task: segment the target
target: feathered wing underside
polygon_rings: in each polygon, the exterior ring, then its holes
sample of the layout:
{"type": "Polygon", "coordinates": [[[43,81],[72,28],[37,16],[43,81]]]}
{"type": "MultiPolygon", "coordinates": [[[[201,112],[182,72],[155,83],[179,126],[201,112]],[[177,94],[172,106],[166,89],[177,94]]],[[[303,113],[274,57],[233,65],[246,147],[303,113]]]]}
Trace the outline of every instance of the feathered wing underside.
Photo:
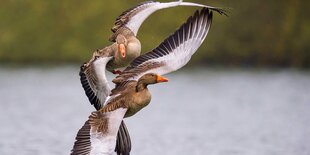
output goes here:
{"type": "Polygon", "coordinates": [[[112,111],[106,112],[98,111],[92,112],[88,119],[83,126],[78,132],[76,138],[73,148],[71,152],[72,155],[78,155],[101,154],[113,154],[116,143],[116,136],[122,120],[127,110],[126,108],[119,108],[112,111]]]}
{"type": "Polygon", "coordinates": [[[71,151],[71,155],[86,155],[90,154],[91,149],[90,136],[90,126],[89,121],[86,121],[82,128],[78,131],[76,138],[76,140],[74,144],[73,149],[71,151]]]}
{"type": "Polygon", "coordinates": [[[102,107],[105,102],[106,99],[110,92],[110,88],[107,81],[105,71],[106,66],[107,62],[113,58],[111,57],[100,57],[96,59],[95,59],[89,63],[86,63],[81,66],[79,76],[80,74],[80,80],[86,94],[91,104],[94,105],[97,110],[98,110],[102,107]]]}
{"type": "Polygon", "coordinates": [[[156,73],[161,75],[169,73],[174,71],[182,67],[187,64],[191,57],[196,51],[200,46],[204,40],[208,32],[212,22],[212,11],[204,7],[201,11],[196,11],[194,15],[187,20],[175,33],[170,36],[156,48],[150,52],[140,56],[133,61],[123,72],[112,81],[117,84],[118,84],[128,80],[136,80],[144,74],[152,72],[152,73],[156,73]]]}
{"type": "MultiPolygon", "coordinates": [[[[209,8],[210,9],[218,12],[221,14],[227,15],[225,9],[213,7],[205,5],[194,3],[188,2],[184,2],[181,0],[178,1],[162,3],[164,2],[158,2],[150,1],[144,2],[134,7],[129,9],[124,12],[116,19],[115,24],[112,29],[111,29],[113,33],[117,32],[120,28],[125,27],[129,28],[136,36],[141,25],[147,17],[148,17],[153,13],[161,9],[179,6],[193,6],[209,8]]],[[[114,40],[111,37],[110,40],[114,40]]]]}

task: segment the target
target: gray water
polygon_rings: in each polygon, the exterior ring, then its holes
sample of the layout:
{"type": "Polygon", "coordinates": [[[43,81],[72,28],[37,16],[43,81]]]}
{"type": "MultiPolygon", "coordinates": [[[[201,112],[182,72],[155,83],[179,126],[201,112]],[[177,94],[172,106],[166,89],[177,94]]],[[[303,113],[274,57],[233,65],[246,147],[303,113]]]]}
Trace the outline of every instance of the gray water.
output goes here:
{"type": "MultiPolygon", "coordinates": [[[[131,118],[125,119],[132,139],[133,146],[132,155],[246,155],[310,155],[310,72],[291,70],[239,70],[195,69],[174,73],[167,76],[171,80],[167,83],[150,86],[153,97],[150,105],[131,118]]],[[[77,132],[94,108],[90,106],[79,82],[78,67],[68,67],[62,68],[26,68],[22,69],[0,68],[0,120],[1,124],[0,133],[0,155],[12,155],[16,154],[31,155],[44,155],[69,154],[77,132]]]]}

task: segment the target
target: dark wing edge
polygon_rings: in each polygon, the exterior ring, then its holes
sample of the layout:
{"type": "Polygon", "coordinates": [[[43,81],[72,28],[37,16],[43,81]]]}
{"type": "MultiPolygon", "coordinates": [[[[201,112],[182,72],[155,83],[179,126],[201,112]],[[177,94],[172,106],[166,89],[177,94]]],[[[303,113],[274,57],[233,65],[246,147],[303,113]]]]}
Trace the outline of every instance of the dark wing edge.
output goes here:
{"type": "Polygon", "coordinates": [[[91,87],[89,83],[90,81],[88,79],[87,75],[85,73],[86,69],[85,68],[86,63],[84,63],[80,68],[79,77],[80,75],[80,81],[87,97],[91,104],[92,105],[94,106],[96,110],[98,110],[102,107],[101,103],[99,99],[96,95],[94,91],[91,87]]]}
{"type": "Polygon", "coordinates": [[[107,80],[106,73],[106,66],[108,62],[112,59],[112,56],[101,56],[99,57],[95,57],[91,59],[88,63],[84,63],[80,68],[79,77],[80,75],[80,81],[87,97],[91,104],[98,110],[103,106],[105,102],[111,91],[107,80]]]}
{"type": "Polygon", "coordinates": [[[124,122],[125,121],[122,121],[117,135],[117,139],[116,144],[115,151],[117,154],[118,155],[129,155],[131,150],[131,140],[126,126],[124,122]]]}
{"type": "Polygon", "coordinates": [[[85,155],[89,154],[91,150],[90,133],[91,125],[90,127],[89,121],[86,121],[82,128],[78,131],[76,138],[76,142],[75,140],[73,148],[71,151],[71,155],[85,155]]]}

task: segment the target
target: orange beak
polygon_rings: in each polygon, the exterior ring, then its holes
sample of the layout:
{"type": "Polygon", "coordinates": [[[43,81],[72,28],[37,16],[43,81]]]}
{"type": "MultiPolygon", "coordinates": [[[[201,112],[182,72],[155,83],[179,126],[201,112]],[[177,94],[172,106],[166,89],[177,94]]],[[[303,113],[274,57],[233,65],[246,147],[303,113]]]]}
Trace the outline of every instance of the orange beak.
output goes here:
{"type": "Polygon", "coordinates": [[[156,78],[157,83],[164,82],[168,82],[168,79],[159,75],[157,75],[157,80],[156,78]]]}
{"type": "Polygon", "coordinates": [[[124,44],[119,44],[118,48],[119,46],[119,50],[123,59],[124,58],[126,57],[126,48],[124,44]]]}

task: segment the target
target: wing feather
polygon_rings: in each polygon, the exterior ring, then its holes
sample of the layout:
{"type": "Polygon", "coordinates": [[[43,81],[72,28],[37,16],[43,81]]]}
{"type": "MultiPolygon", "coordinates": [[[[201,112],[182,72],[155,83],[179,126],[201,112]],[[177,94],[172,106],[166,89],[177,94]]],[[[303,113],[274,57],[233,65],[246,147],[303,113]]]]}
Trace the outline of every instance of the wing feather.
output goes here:
{"type": "Polygon", "coordinates": [[[100,57],[96,59],[95,59],[89,63],[86,63],[81,66],[79,76],[80,74],[80,79],[82,86],[84,89],[85,93],[89,100],[92,105],[94,105],[97,110],[98,110],[102,107],[105,102],[106,99],[110,92],[110,88],[107,81],[105,73],[106,63],[107,65],[108,61],[112,59],[112,57],[100,57]]]}
{"type": "Polygon", "coordinates": [[[129,153],[131,150],[131,144],[130,137],[128,133],[128,131],[123,121],[122,121],[121,125],[119,129],[118,135],[116,135],[120,138],[117,138],[116,146],[115,151],[116,152],[121,155],[127,155],[127,154],[129,155],[129,153]]]}
{"type": "Polygon", "coordinates": [[[122,120],[127,110],[126,108],[119,108],[112,111],[106,112],[98,111],[92,112],[88,119],[83,126],[78,132],[76,138],[73,148],[71,151],[71,155],[92,154],[112,154],[114,151],[116,143],[116,137],[122,120]]]}
{"type": "Polygon", "coordinates": [[[133,61],[123,72],[112,81],[117,84],[124,81],[129,80],[136,80],[144,74],[151,72],[163,75],[174,71],[182,67],[187,64],[191,57],[193,55],[203,42],[207,34],[212,22],[212,11],[204,7],[201,11],[196,11],[194,15],[188,18],[187,22],[182,25],[177,31],[162,42],[158,47],[151,51],[145,54],[140,56],[133,61]]]}

